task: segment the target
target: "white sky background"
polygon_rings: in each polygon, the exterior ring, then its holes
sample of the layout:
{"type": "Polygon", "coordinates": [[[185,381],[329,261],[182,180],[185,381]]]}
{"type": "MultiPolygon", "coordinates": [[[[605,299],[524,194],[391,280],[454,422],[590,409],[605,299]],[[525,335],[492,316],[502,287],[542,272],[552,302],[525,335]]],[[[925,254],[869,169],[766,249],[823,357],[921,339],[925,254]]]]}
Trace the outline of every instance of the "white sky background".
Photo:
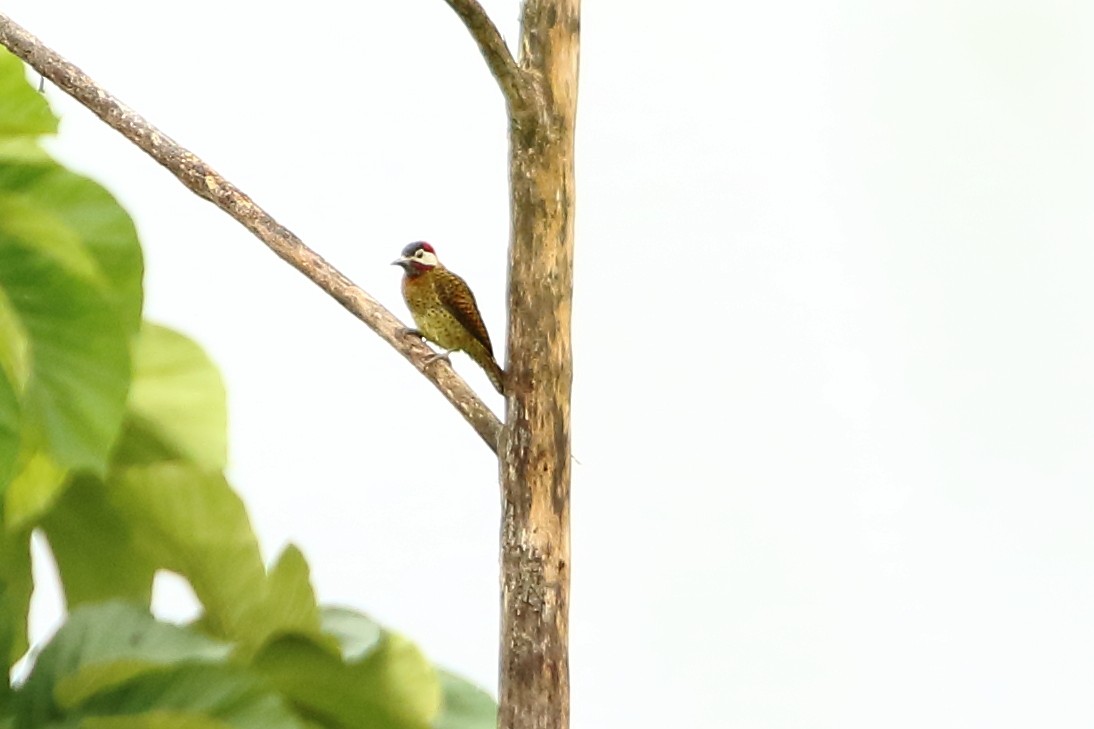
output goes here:
{"type": "MultiPolygon", "coordinates": [[[[585,2],[579,130],[575,324],[572,670],[574,727],[1090,727],[1094,718],[1094,331],[1094,4],[1064,1],[932,0],[735,3],[585,2]]],[[[108,186],[137,218],[147,258],[147,315],[196,337],[224,370],[231,400],[232,481],[244,496],[269,559],[289,540],[305,550],[321,600],[358,606],[419,642],[434,659],[492,687],[496,679],[498,502],[494,460],[452,408],[387,346],[220,212],[198,198],[53,87],[47,92],[64,119],[55,153],[108,186]]],[[[388,265],[406,242],[426,238],[476,292],[495,341],[503,340],[507,222],[505,129],[501,97],[466,32],[441,0],[352,3],[316,0],[287,9],[257,0],[187,2],[7,0],[5,11],[207,161],[402,317],[398,270],[388,265]]],[[[517,0],[484,2],[509,39],[517,34],[517,0]]],[[[458,354],[455,366],[498,408],[501,402],[473,363],[458,354]]],[[[158,603],[164,615],[188,615],[184,591],[165,585],[158,603]]],[[[55,597],[38,595],[36,631],[51,630],[55,597]]]]}

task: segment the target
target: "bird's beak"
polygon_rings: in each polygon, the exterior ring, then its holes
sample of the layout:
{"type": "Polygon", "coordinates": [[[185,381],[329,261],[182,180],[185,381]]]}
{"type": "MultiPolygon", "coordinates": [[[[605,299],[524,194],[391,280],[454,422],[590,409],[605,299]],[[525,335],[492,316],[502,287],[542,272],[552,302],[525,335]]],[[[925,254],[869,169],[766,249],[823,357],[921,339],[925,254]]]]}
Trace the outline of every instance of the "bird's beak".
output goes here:
{"type": "Polygon", "coordinates": [[[391,263],[391,265],[397,265],[405,268],[408,263],[409,263],[409,259],[404,257],[400,257],[391,263]]]}

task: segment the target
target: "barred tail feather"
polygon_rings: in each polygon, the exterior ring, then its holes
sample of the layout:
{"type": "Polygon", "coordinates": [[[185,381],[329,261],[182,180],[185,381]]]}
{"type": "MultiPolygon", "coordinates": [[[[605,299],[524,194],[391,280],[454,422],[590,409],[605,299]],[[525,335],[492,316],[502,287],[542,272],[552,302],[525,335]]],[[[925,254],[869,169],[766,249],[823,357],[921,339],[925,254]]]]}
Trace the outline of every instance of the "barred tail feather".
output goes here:
{"type": "Polygon", "coordinates": [[[492,383],[500,394],[504,395],[505,391],[504,389],[505,373],[503,369],[492,358],[485,369],[488,376],[492,383]]]}
{"type": "Polygon", "coordinates": [[[500,394],[504,394],[504,388],[505,372],[491,355],[486,352],[480,352],[474,356],[475,361],[483,368],[491,382],[500,394]]]}

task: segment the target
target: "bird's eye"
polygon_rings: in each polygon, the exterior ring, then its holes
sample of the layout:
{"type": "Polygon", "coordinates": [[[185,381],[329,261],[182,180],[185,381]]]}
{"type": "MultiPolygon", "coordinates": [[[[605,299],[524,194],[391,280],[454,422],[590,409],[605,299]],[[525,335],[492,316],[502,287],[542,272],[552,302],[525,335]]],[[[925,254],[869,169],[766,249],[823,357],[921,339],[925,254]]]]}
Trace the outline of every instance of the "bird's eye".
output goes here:
{"type": "Polygon", "coordinates": [[[420,259],[424,257],[424,251],[423,249],[419,249],[415,254],[415,258],[416,258],[420,259]]]}

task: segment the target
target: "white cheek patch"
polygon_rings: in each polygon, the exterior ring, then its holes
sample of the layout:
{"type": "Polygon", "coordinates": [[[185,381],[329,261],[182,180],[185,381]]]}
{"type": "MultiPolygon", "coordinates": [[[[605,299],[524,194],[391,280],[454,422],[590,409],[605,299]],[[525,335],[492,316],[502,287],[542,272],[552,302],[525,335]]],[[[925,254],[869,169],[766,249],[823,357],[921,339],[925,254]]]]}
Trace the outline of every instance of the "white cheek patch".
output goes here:
{"type": "Polygon", "coordinates": [[[430,266],[436,266],[439,262],[435,254],[427,251],[423,250],[420,258],[415,255],[415,260],[423,265],[430,266]]]}

